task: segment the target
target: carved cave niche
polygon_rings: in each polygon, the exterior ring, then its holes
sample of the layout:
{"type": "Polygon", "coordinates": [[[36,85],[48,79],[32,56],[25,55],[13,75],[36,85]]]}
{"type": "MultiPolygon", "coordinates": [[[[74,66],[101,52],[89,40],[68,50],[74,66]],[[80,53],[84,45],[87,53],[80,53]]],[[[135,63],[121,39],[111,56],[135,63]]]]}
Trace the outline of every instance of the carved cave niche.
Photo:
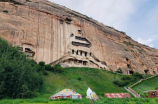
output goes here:
{"type": "Polygon", "coordinates": [[[82,56],[82,51],[80,51],[80,56],[82,56]]]}
{"type": "Polygon", "coordinates": [[[153,74],[156,75],[156,73],[157,72],[153,71],[153,74]]]}
{"type": "Polygon", "coordinates": [[[87,52],[85,52],[85,56],[87,56],[87,52]]]}
{"type": "Polygon", "coordinates": [[[132,75],[134,74],[134,71],[133,70],[129,70],[129,74],[132,75]]]}
{"type": "Polygon", "coordinates": [[[74,54],[74,50],[72,50],[72,54],[74,54]]]}
{"type": "Polygon", "coordinates": [[[59,20],[62,25],[64,21],[61,19],[59,20]]]}
{"type": "Polygon", "coordinates": [[[69,24],[71,23],[72,19],[66,18],[66,23],[69,24]]]}
{"type": "Polygon", "coordinates": [[[87,61],[83,61],[83,65],[86,66],[87,66],[88,61],[87,63],[87,61]]]}
{"type": "Polygon", "coordinates": [[[26,54],[26,58],[30,58],[30,59],[33,59],[35,55],[35,51],[34,51],[35,48],[34,48],[34,45],[30,43],[23,43],[22,46],[21,46],[19,51],[21,51],[26,54]],[[23,51],[22,50],[23,50],[23,51]]]}
{"type": "Polygon", "coordinates": [[[73,37],[74,35],[75,34],[71,34],[70,37],[73,37]]]}
{"type": "Polygon", "coordinates": [[[78,33],[81,34],[82,32],[82,30],[78,30],[78,33]]]}
{"type": "Polygon", "coordinates": [[[144,74],[148,74],[149,72],[149,70],[147,69],[143,71],[146,73],[144,74]]]}
{"type": "Polygon", "coordinates": [[[91,51],[90,53],[90,57],[92,55],[91,51]]]}
{"type": "Polygon", "coordinates": [[[126,67],[131,68],[131,65],[129,64],[126,65],[128,66],[126,67]]]}
{"type": "Polygon", "coordinates": [[[76,55],[78,55],[78,49],[76,52],[76,55]]]}

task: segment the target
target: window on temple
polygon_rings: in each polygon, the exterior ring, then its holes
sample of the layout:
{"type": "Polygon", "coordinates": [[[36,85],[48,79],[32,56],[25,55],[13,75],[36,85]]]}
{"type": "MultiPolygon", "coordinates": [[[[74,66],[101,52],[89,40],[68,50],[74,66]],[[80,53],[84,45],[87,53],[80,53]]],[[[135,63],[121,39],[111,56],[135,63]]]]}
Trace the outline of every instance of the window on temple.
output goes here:
{"type": "Polygon", "coordinates": [[[69,24],[70,24],[72,20],[67,18],[66,19],[66,23],[69,24]]]}
{"type": "Polygon", "coordinates": [[[60,23],[63,24],[63,20],[61,19],[60,18],[60,23]]]}
{"type": "Polygon", "coordinates": [[[80,51],[80,55],[82,56],[82,51],[80,51]]]}
{"type": "Polygon", "coordinates": [[[74,50],[72,50],[72,54],[74,54],[74,50]]]}
{"type": "Polygon", "coordinates": [[[78,51],[77,50],[76,55],[78,55],[78,51]]]}
{"type": "Polygon", "coordinates": [[[82,32],[82,30],[78,30],[78,33],[81,34],[82,32]]]}
{"type": "Polygon", "coordinates": [[[87,52],[85,52],[85,56],[87,56],[87,52]]]}

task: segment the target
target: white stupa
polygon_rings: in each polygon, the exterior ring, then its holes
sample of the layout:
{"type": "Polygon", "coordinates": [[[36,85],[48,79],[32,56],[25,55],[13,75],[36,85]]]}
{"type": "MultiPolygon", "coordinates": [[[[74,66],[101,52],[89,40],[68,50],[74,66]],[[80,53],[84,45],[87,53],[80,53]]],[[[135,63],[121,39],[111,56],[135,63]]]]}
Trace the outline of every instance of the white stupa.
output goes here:
{"type": "Polygon", "coordinates": [[[86,98],[91,98],[92,89],[91,91],[90,86],[87,91],[87,95],[86,98]]]}

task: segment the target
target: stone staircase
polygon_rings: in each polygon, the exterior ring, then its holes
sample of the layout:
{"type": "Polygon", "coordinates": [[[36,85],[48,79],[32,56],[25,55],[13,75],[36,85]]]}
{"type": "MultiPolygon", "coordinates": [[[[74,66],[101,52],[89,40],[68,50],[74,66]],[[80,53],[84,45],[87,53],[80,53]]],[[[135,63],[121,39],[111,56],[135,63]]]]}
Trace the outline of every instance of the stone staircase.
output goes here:
{"type": "Polygon", "coordinates": [[[149,77],[145,79],[142,79],[135,83],[129,87],[128,88],[124,87],[125,90],[131,93],[134,97],[139,98],[140,98],[140,95],[132,89],[131,88],[140,83],[143,81],[150,79],[157,76],[158,75],[154,75],[154,76],[149,77]]]}
{"type": "Polygon", "coordinates": [[[126,91],[130,92],[135,98],[140,98],[140,95],[129,87],[128,88],[124,87],[126,91]]]}

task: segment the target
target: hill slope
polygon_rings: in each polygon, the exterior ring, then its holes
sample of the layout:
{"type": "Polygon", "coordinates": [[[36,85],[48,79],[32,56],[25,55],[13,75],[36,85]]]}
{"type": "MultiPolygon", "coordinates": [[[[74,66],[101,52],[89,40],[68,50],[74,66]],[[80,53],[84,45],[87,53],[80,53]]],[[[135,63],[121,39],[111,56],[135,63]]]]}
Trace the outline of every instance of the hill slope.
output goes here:
{"type": "Polygon", "coordinates": [[[144,95],[144,93],[142,92],[146,91],[158,89],[158,76],[157,76],[153,78],[142,82],[139,84],[133,87],[134,90],[142,95],[144,95]]]}
{"type": "Polygon", "coordinates": [[[89,87],[98,94],[101,95],[102,95],[105,93],[109,93],[114,92],[112,93],[121,92],[125,92],[124,88],[123,87],[119,87],[114,84],[113,83],[114,80],[117,80],[124,76],[124,75],[113,74],[113,73],[101,70],[89,68],[66,68],[64,73],[62,74],[55,73],[49,72],[47,73],[49,74],[48,76],[44,76],[45,84],[45,88],[44,92],[48,93],[48,95],[47,97],[53,94],[58,91],[62,90],[66,88],[72,89],[81,94],[84,96],[86,95],[86,92],[88,88],[89,87]]]}

